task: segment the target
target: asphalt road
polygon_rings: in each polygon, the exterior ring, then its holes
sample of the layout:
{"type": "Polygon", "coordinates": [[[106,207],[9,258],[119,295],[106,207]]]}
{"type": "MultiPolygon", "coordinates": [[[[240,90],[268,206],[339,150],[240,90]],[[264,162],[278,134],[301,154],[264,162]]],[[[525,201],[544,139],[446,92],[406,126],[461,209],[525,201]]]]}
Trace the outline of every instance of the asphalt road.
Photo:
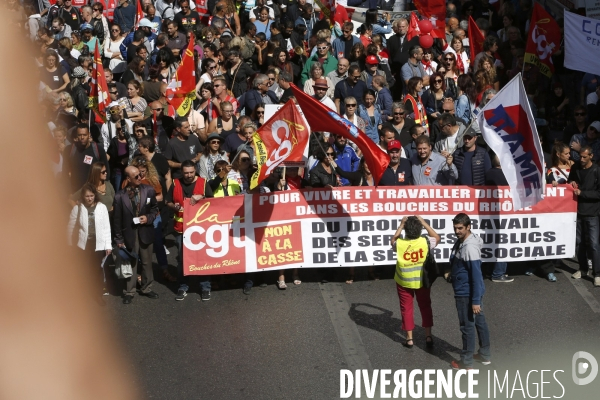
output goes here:
{"type": "MultiPolygon", "coordinates": [[[[302,285],[294,286],[288,271],[288,289],[280,292],[275,285],[276,275],[265,272],[256,278],[269,284],[265,288],[255,287],[249,296],[242,294],[243,276],[228,276],[216,279],[221,288],[213,291],[211,301],[201,303],[197,284],[183,302],[174,301],[177,285],[157,281],[154,289],[161,296],[157,301],[137,296],[131,305],[123,305],[117,294],[106,297],[106,309],[123,344],[124,358],[135,372],[142,397],[153,399],[340,399],[340,369],[392,370],[437,369],[448,370],[450,361],[458,356],[461,339],[451,285],[439,279],[432,288],[435,348],[426,350],[424,332],[419,326],[415,331],[415,346],[409,350],[400,345],[404,339],[392,268],[381,269],[381,280],[368,280],[366,269],[357,269],[355,284],[344,284],[346,269],[337,269],[333,282],[321,284],[321,271],[301,270],[302,285]]],[[[533,398],[543,385],[543,396],[570,399],[599,398],[600,376],[587,386],[575,385],[571,376],[573,353],[586,350],[600,360],[600,288],[594,288],[590,280],[573,281],[570,277],[574,264],[568,262],[557,272],[558,282],[550,283],[540,277],[523,276],[524,265],[510,264],[508,272],[516,278],[513,283],[499,284],[486,280],[485,311],[490,331],[493,363],[489,366],[479,366],[478,385],[474,388],[481,398],[533,398]],[[500,384],[507,378],[504,389],[493,385],[495,373],[500,384]],[[488,372],[492,382],[488,387],[488,372]]],[[[360,398],[368,398],[363,387],[360,398]]],[[[416,324],[421,322],[416,309],[416,324]]],[[[381,398],[379,390],[373,398],[381,398]]]]}

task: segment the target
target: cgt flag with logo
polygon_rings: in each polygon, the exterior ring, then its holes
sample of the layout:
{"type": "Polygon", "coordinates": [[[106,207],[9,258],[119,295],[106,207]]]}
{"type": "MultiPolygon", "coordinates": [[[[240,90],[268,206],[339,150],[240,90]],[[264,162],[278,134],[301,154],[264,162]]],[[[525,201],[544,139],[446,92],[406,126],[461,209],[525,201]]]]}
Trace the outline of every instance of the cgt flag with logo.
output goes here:
{"type": "Polygon", "coordinates": [[[543,154],[533,116],[531,112],[522,79],[519,73],[495,96],[490,100],[477,116],[477,120],[486,143],[498,155],[502,169],[511,189],[514,209],[518,210],[533,206],[542,200],[543,196],[545,183],[544,179],[543,154]]]}
{"type": "Polygon", "coordinates": [[[268,122],[259,128],[254,134],[252,139],[255,145],[258,169],[251,178],[250,189],[254,189],[265,179],[271,174],[276,167],[288,158],[302,159],[303,153],[308,143],[309,137],[309,130],[304,124],[304,120],[298,111],[293,100],[289,100],[285,105],[270,118],[268,122]]]}
{"type": "Polygon", "coordinates": [[[433,38],[445,39],[446,4],[445,0],[413,0],[414,3],[419,13],[426,18],[429,19],[433,26],[433,30],[430,33],[433,38]]]}
{"type": "Polygon", "coordinates": [[[97,118],[101,119],[102,123],[107,121],[106,113],[110,100],[108,93],[108,89],[98,45],[98,40],[96,43],[92,67],[91,81],[88,107],[96,113],[97,118]]]}
{"type": "Polygon", "coordinates": [[[185,116],[191,108],[196,97],[195,86],[196,86],[194,56],[193,49],[195,41],[194,35],[192,34],[180,65],[168,86],[166,92],[167,102],[175,108],[179,116],[185,116]]]}
{"type": "Polygon", "coordinates": [[[528,36],[525,55],[524,62],[534,64],[538,67],[540,72],[546,76],[551,77],[555,70],[551,57],[551,55],[560,49],[560,44],[561,38],[560,29],[557,23],[542,7],[539,3],[535,3],[532,14],[528,36]]]}
{"type": "Polygon", "coordinates": [[[378,182],[389,164],[390,157],[363,132],[359,130],[356,126],[333,111],[314,98],[310,96],[293,84],[290,85],[308,123],[312,131],[325,131],[342,136],[354,142],[362,152],[366,163],[376,182],[378,182]]]}
{"type": "Polygon", "coordinates": [[[411,12],[411,14],[408,28],[407,33],[406,35],[408,40],[410,40],[414,37],[418,37],[421,33],[420,29],[418,25],[419,20],[415,12],[411,12]]]}
{"type": "Polygon", "coordinates": [[[473,64],[477,55],[478,54],[483,51],[483,43],[485,39],[483,34],[471,16],[469,16],[468,25],[468,36],[470,48],[470,58],[471,64],[473,64]]]}

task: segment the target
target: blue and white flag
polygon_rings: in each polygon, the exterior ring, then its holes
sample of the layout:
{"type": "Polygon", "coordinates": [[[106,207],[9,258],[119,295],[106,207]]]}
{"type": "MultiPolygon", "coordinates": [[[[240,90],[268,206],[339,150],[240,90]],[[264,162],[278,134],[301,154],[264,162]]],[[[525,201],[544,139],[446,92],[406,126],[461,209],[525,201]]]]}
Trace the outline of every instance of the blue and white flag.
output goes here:
{"type": "Polygon", "coordinates": [[[514,209],[518,210],[526,207],[530,207],[542,200],[545,186],[543,152],[533,117],[520,74],[518,74],[495,96],[490,100],[477,116],[477,121],[485,141],[498,156],[504,174],[511,188],[514,209]]]}
{"type": "Polygon", "coordinates": [[[566,68],[593,74],[597,74],[600,70],[600,20],[582,16],[565,11],[564,14],[564,47],[565,55],[564,64],[566,68]]]}

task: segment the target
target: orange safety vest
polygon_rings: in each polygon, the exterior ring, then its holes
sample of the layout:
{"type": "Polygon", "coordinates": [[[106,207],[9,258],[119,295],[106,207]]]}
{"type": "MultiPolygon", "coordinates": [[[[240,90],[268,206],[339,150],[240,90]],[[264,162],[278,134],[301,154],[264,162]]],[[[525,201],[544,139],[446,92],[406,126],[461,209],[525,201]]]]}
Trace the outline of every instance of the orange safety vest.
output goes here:
{"type": "Polygon", "coordinates": [[[420,97],[419,96],[417,101],[412,95],[408,94],[405,96],[405,100],[409,100],[411,103],[413,108],[413,112],[415,117],[415,123],[421,125],[426,128],[428,134],[429,134],[428,121],[426,113],[420,97]],[[417,106],[420,105],[421,109],[417,106]]]}
{"type": "MultiPolygon", "coordinates": [[[[173,182],[174,187],[173,190],[173,203],[183,205],[184,201],[184,197],[183,188],[180,179],[174,179],[173,182]]],[[[180,209],[174,216],[174,230],[179,233],[183,233],[183,215],[184,211],[180,209]]],[[[195,186],[193,192],[193,196],[198,194],[204,196],[205,192],[205,178],[198,177],[196,181],[195,186]]]]}

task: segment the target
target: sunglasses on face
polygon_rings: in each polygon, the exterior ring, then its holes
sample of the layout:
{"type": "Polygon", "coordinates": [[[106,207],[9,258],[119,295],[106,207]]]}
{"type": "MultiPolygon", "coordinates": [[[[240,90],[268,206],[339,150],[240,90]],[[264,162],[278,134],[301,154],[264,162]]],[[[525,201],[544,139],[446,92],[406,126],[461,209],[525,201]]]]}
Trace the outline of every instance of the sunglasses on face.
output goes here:
{"type": "Polygon", "coordinates": [[[333,156],[336,154],[333,152],[327,152],[326,154],[329,156],[333,156]]]}
{"type": "Polygon", "coordinates": [[[240,161],[243,162],[249,162],[250,160],[250,158],[248,157],[243,157],[245,158],[240,158],[240,161]]]}
{"type": "Polygon", "coordinates": [[[101,174],[107,174],[107,170],[103,170],[102,169],[101,174]]]}
{"type": "Polygon", "coordinates": [[[355,103],[351,103],[353,104],[348,104],[344,105],[348,108],[351,107],[355,107],[358,105],[355,103]]]}
{"type": "Polygon", "coordinates": [[[214,65],[212,66],[210,66],[206,69],[212,70],[216,69],[216,66],[214,65]]]}
{"type": "Polygon", "coordinates": [[[220,141],[218,140],[213,140],[209,143],[212,144],[220,144],[220,141]]]}
{"type": "Polygon", "coordinates": [[[93,11],[97,11],[96,12],[100,11],[98,8],[94,8],[93,11]]]}
{"type": "Polygon", "coordinates": [[[586,116],[586,113],[575,113],[575,116],[586,116]]]}
{"type": "Polygon", "coordinates": [[[135,176],[134,175],[133,179],[137,180],[141,178],[141,175],[139,174],[135,176]]]}
{"type": "Polygon", "coordinates": [[[394,115],[398,115],[402,116],[406,113],[402,112],[394,112],[394,115]]]}
{"type": "Polygon", "coordinates": [[[440,79],[436,79],[435,81],[434,79],[434,83],[440,83],[444,82],[440,79]]]}
{"type": "Polygon", "coordinates": [[[263,116],[265,112],[263,111],[256,111],[256,114],[261,115],[262,114],[263,116]]]}
{"type": "Polygon", "coordinates": [[[113,109],[109,111],[111,112],[110,113],[114,115],[115,114],[116,114],[120,113],[120,109],[117,110],[113,109]]]}
{"type": "Polygon", "coordinates": [[[219,174],[220,173],[223,171],[223,168],[219,168],[215,170],[215,173],[219,174]]]}
{"type": "Polygon", "coordinates": [[[443,109],[442,111],[445,113],[450,113],[454,111],[455,110],[449,110],[443,109]]]}
{"type": "Polygon", "coordinates": [[[214,85],[214,87],[220,87],[224,85],[222,85],[214,85]]]}
{"type": "Polygon", "coordinates": [[[454,61],[454,59],[452,58],[446,58],[443,60],[448,61],[454,61]]]}

